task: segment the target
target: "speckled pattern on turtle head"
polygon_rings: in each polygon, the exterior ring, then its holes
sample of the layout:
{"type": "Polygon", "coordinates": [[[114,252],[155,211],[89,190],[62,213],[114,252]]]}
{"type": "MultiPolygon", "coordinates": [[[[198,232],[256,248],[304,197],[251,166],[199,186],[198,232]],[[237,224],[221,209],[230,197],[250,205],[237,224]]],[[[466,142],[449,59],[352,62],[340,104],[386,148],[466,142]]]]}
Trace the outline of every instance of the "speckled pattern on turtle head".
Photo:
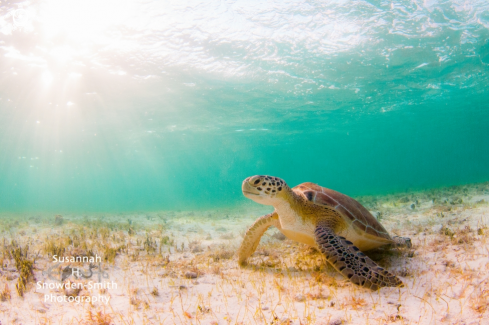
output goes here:
{"type": "Polygon", "coordinates": [[[287,238],[318,248],[334,268],[356,284],[374,290],[384,286],[392,287],[403,286],[402,282],[396,276],[379,266],[367,256],[360,252],[389,244],[411,246],[410,238],[398,237],[391,237],[385,229],[368,210],[355,200],[341,193],[317,185],[313,183],[303,183],[291,189],[282,179],[270,176],[256,175],[245,179],[242,184],[242,190],[244,195],[258,203],[272,206],[276,209],[273,213],[260,217],[247,231],[238,253],[239,264],[244,265],[248,257],[253,254],[264,232],[271,226],[276,226],[287,238]]]}

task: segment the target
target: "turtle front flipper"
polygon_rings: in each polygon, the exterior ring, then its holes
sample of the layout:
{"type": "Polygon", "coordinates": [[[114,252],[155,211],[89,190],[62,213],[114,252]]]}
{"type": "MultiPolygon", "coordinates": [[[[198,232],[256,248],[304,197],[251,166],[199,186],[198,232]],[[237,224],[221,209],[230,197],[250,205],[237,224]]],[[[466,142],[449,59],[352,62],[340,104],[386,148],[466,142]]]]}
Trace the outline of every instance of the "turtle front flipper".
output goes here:
{"type": "Polygon", "coordinates": [[[372,260],[358,249],[353,243],[338,235],[329,227],[318,225],[315,230],[315,239],[319,249],[325,256],[328,262],[332,264],[334,268],[348,278],[353,283],[369,289],[376,290],[381,287],[393,287],[404,286],[398,278],[379,266],[372,260]]]}
{"type": "Polygon", "coordinates": [[[275,226],[280,230],[281,228],[277,213],[273,211],[273,213],[265,215],[257,219],[254,223],[246,232],[242,243],[238,251],[238,261],[240,265],[246,265],[246,259],[253,254],[257,247],[259,243],[262,236],[265,232],[270,226],[275,226]]]}

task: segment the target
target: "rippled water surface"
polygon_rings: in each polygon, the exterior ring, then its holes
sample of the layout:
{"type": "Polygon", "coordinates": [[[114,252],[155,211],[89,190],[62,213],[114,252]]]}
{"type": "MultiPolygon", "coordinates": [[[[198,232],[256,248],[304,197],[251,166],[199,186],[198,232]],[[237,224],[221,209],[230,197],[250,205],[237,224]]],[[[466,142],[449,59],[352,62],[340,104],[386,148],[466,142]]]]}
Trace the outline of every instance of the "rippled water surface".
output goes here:
{"type": "Polygon", "coordinates": [[[22,2],[0,2],[0,210],[28,210],[45,211],[191,209],[238,204],[245,201],[240,192],[241,180],[253,174],[269,174],[284,178],[291,186],[308,180],[352,195],[377,194],[484,181],[489,180],[489,79],[489,4],[488,0],[456,1],[184,1],[49,0],[22,2]]]}

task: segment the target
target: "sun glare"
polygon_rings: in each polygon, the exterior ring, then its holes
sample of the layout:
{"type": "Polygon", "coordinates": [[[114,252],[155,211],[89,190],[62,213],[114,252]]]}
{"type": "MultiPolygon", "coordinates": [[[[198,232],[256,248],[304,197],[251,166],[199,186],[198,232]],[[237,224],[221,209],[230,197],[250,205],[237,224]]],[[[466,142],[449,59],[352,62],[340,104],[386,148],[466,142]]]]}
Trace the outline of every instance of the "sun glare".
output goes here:
{"type": "Polygon", "coordinates": [[[43,85],[48,86],[50,86],[53,81],[53,76],[51,72],[46,70],[41,74],[41,78],[43,85]]]}
{"type": "Polygon", "coordinates": [[[62,36],[67,37],[70,41],[81,42],[103,42],[107,36],[104,32],[110,27],[119,25],[124,23],[129,14],[129,4],[128,0],[47,0],[41,9],[39,19],[42,23],[46,37],[51,38],[62,36]]]}
{"type": "MultiPolygon", "coordinates": [[[[125,45],[117,35],[120,35],[120,27],[126,23],[130,17],[131,11],[129,0],[43,0],[38,6],[33,5],[20,9],[13,10],[12,16],[16,25],[10,32],[28,33],[35,31],[40,36],[35,39],[36,45],[32,55],[23,54],[13,46],[5,56],[14,59],[26,61],[31,66],[37,66],[37,78],[42,86],[38,89],[44,92],[57,85],[69,83],[73,85],[81,80],[80,66],[83,66],[84,58],[90,58],[101,48],[108,46],[115,46],[119,49],[125,45]]],[[[66,105],[71,106],[71,101],[66,105]]]]}

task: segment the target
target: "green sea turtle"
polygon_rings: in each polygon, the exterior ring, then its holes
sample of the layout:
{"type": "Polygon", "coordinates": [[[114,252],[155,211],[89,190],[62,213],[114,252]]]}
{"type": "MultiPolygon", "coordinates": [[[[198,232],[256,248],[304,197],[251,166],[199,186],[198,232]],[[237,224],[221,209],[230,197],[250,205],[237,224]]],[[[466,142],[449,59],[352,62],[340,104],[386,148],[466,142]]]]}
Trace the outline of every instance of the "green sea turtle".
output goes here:
{"type": "Polygon", "coordinates": [[[317,185],[313,183],[303,183],[291,189],[282,179],[270,176],[256,175],[245,179],[242,184],[242,189],[244,196],[258,203],[274,206],[275,212],[261,217],[247,230],[242,244],[238,252],[238,258],[241,265],[246,264],[246,260],[255,250],[264,232],[271,226],[275,226],[288,238],[318,248],[332,266],[355,284],[375,290],[381,287],[394,287],[403,286],[402,282],[394,275],[379,266],[367,256],[361,252],[388,244],[411,247],[411,242],[409,238],[399,237],[391,237],[385,229],[368,210],[355,200],[341,193],[317,185]]]}

